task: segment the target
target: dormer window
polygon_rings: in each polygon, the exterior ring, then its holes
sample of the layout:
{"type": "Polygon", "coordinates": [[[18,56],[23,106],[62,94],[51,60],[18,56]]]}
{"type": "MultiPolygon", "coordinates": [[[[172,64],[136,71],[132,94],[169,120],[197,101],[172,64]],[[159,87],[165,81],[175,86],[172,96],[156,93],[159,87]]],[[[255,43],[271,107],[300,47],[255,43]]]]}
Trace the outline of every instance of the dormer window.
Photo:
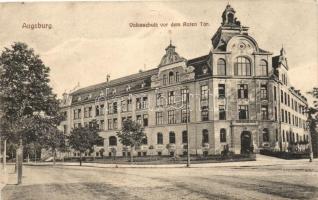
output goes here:
{"type": "Polygon", "coordinates": [[[176,82],[179,82],[180,81],[180,77],[179,72],[176,72],[175,74],[175,78],[176,82]]]}
{"type": "Polygon", "coordinates": [[[145,86],[145,82],[143,81],[141,85],[141,88],[144,88],[145,86]]]}
{"type": "Polygon", "coordinates": [[[217,75],[220,75],[225,76],[226,74],[226,63],[224,59],[220,58],[219,60],[218,58],[217,65],[217,75]]]}
{"type": "Polygon", "coordinates": [[[78,96],[78,99],[76,100],[81,101],[81,96],[78,96]]]}
{"type": "Polygon", "coordinates": [[[104,96],[104,92],[102,90],[99,95],[100,96],[104,96]]]}
{"type": "Polygon", "coordinates": [[[203,74],[207,74],[208,70],[208,68],[205,64],[205,66],[203,66],[202,71],[203,74]]]}
{"type": "Polygon", "coordinates": [[[90,100],[92,98],[92,94],[89,94],[88,97],[90,100]]]}
{"type": "Polygon", "coordinates": [[[112,92],[113,95],[117,94],[116,93],[116,89],[113,89],[112,92]]]}
{"type": "Polygon", "coordinates": [[[131,88],[129,84],[128,86],[127,84],[126,91],[130,91],[131,88]]]}

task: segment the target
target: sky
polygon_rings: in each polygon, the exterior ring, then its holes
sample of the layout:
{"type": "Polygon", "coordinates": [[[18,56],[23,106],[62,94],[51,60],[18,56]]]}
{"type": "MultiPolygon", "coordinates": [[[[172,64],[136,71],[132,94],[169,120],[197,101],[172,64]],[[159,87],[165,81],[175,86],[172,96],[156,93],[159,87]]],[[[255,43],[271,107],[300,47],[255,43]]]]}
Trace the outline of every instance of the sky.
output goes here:
{"type": "Polygon", "coordinates": [[[169,2],[165,1],[105,2],[15,3],[0,3],[0,48],[8,47],[18,41],[27,43],[40,57],[51,70],[50,75],[51,85],[59,97],[64,92],[70,92],[79,82],[80,88],[105,81],[107,73],[113,79],[136,73],[140,70],[151,69],[157,67],[170,41],[177,47],[176,51],[183,57],[189,59],[208,54],[211,49],[211,38],[220,25],[222,13],[228,2],[236,11],[236,16],[242,25],[250,27],[249,34],[258,42],[258,46],[277,55],[283,44],[287,54],[289,66],[289,78],[294,86],[304,92],[309,90],[314,86],[318,86],[318,11],[317,1],[303,0],[289,1],[285,0],[253,1],[177,1],[169,2]],[[131,28],[129,23],[149,23],[158,23],[159,27],[149,28],[131,28]],[[32,29],[23,27],[23,25],[38,24],[50,24],[52,28],[32,29]],[[182,23],[184,22],[198,23],[196,27],[170,27],[171,23],[182,23]],[[160,23],[168,23],[168,27],[160,27],[160,23]],[[200,26],[200,22],[208,23],[208,26],[200,26]]]}

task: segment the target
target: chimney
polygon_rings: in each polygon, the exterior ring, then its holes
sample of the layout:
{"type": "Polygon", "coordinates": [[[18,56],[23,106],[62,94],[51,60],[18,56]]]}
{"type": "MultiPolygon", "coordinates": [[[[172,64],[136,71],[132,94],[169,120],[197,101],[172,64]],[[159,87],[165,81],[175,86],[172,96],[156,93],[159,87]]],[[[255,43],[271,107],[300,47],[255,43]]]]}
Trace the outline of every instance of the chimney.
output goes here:
{"type": "Polygon", "coordinates": [[[110,78],[110,75],[108,73],[106,76],[106,82],[109,82],[110,78]]]}

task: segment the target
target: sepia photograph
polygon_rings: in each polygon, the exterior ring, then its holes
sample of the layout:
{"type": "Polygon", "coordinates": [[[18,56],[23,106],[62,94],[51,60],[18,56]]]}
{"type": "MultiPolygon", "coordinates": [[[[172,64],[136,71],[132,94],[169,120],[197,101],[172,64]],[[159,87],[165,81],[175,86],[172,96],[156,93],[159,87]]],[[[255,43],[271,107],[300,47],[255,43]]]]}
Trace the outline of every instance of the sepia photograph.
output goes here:
{"type": "Polygon", "coordinates": [[[223,0],[121,1],[102,1],[0,2],[0,200],[128,200],[177,200],[282,199],[318,199],[318,0],[257,0],[227,1],[223,0]]]}

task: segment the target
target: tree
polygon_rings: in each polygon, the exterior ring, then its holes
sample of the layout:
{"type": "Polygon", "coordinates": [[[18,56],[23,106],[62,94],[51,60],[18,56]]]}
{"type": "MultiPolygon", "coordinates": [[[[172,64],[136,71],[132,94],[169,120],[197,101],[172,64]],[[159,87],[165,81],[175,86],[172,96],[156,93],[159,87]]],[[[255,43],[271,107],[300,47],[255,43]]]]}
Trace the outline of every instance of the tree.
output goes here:
{"type": "Polygon", "coordinates": [[[78,127],[73,129],[70,134],[68,138],[68,142],[70,147],[75,150],[80,152],[80,166],[82,166],[82,154],[87,151],[91,153],[94,149],[94,145],[98,144],[102,138],[100,137],[98,133],[99,129],[97,128],[97,124],[96,120],[91,121],[91,126],[85,127],[78,127]]]}
{"type": "Polygon", "coordinates": [[[146,135],[144,132],[144,130],[139,123],[136,122],[129,119],[128,119],[123,122],[123,123],[121,131],[117,132],[117,136],[118,136],[121,143],[126,146],[130,146],[131,150],[131,154],[130,152],[131,158],[131,162],[133,162],[133,158],[134,148],[141,145],[144,139],[146,139],[146,135]]]}
{"type": "Polygon", "coordinates": [[[22,162],[23,158],[22,153],[23,142],[25,138],[34,139],[38,137],[30,130],[35,126],[40,116],[53,117],[58,116],[58,107],[59,103],[49,84],[49,69],[42,61],[39,56],[35,54],[33,49],[29,48],[26,43],[17,42],[12,45],[11,48],[5,48],[0,57],[0,87],[1,109],[2,115],[1,119],[7,122],[9,128],[8,129],[13,138],[18,138],[19,142],[19,147],[17,152],[20,154],[18,173],[18,183],[21,183],[22,173],[22,162]]]}

